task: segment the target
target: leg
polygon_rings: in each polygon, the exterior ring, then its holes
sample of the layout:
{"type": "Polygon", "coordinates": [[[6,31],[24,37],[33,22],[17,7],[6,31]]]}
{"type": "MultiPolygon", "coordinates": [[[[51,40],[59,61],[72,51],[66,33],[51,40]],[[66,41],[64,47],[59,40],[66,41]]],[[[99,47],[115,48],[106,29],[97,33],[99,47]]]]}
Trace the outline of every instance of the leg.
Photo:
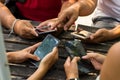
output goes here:
{"type": "Polygon", "coordinates": [[[100,28],[112,28],[119,24],[120,24],[120,22],[113,18],[108,18],[110,17],[106,18],[108,17],[103,18],[105,17],[99,17],[94,20],[93,21],[93,26],[100,28]]]}
{"type": "Polygon", "coordinates": [[[120,59],[120,42],[117,43],[111,47],[109,51],[108,50],[108,54],[102,67],[102,69],[100,75],[100,80],[120,80],[120,61],[119,63],[120,59]]]}

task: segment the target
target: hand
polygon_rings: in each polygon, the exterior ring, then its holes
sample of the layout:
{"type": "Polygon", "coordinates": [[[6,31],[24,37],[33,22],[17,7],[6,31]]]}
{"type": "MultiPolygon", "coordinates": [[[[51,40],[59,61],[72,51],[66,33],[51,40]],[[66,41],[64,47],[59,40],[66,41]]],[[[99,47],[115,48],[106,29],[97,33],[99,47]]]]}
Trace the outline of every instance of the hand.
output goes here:
{"type": "Polygon", "coordinates": [[[70,27],[75,21],[78,17],[79,15],[79,6],[77,5],[80,5],[76,3],[67,8],[63,10],[59,13],[58,19],[54,25],[51,27],[54,28],[58,26],[56,25],[63,24],[64,24],[64,26],[60,26],[64,28],[64,30],[68,30],[70,27]]]}
{"type": "Polygon", "coordinates": [[[45,69],[43,70],[48,70],[48,68],[50,68],[58,59],[58,50],[56,46],[55,48],[53,48],[52,52],[48,53],[41,61],[39,67],[40,68],[45,69]]]}
{"type": "MultiPolygon", "coordinates": [[[[45,26],[50,26],[51,28],[52,30],[53,28],[52,27],[55,25],[58,19],[59,18],[55,18],[53,19],[47,20],[41,23],[37,26],[35,27],[38,29],[45,26]]],[[[61,33],[62,29],[63,30],[62,26],[65,24],[62,23],[56,26],[58,27],[54,29],[58,30],[57,31],[57,34],[61,33]]]]}
{"type": "Polygon", "coordinates": [[[96,53],[86,53],[88,54],[82,57],[84,59],[90,59],[91,63],[92,63],[96,70],[101,70],[102,65],[106,57],[106,56],[96,53]]]}
{"type": "Polygon", "coordinates": [[[76,78],[78,78],[79,73],[78,72],[78,68],[77,61],[81,60],[80,59],[79,57],[74,57],[72,61],[71,62],[70,57],[68,57],[64,65],[65,73],[66,73],[67,79],[76,78]]]}
{"type": "Polygon", "coordinates": [[[111,40],[113,35],[111,30],[104,29],[100,29],[95,32],[95,33],[90,36],[90,41],[94,43],[103,42],[104,41],[111,40]]]}
{"type": "Polygon", "coordinates": [[[70,6],[66,5],[70,3],[65,4],[64,6],[68,6],[67,8],[64,7],[64,10],[60,10],[62,11],[60,12],[58,18],[53,19],[50,21],[51,20],[46,21],[38,26],[48,25],[46,26],[51,25],[52,29],[59,28],[61,27],[63,29],[64,27],[64,30],[68,30],[70,27],[75,21],[78,17],[79,15],[79,4],[78,3],[72,4],[68,5],[70,6]]]}
{"type": "Polygon", "coordinates": [[[9,52],[7,53],[8,61],[10,62],[17,63],[21,63],[25,61],[30,58],[31,59],[38,61],[40,60],[39,57],[36,56],[32,54],[40,44],[41,43],[38,43],[34,45],[19,51],[13,52],[9,52]]]}
{"type": "Polygon", "coordinates": [[[53,52],[48,53],[41,61],[39,67],[35,72],[34,74],[30,76],[27,80],[42,80],[43,77],[46,73],[58,59],[58,49],[56,47],[51,51],[53,52]]]}
{"type": "Polygon", "coordinates": [[[24,38],[32,39],[33,38],[38,36],[38,35],[35,30],[31,23],[29,22],[31,21],[23,20],[18,20],[15,25],[14,29],[15,33],[24,38]]]}

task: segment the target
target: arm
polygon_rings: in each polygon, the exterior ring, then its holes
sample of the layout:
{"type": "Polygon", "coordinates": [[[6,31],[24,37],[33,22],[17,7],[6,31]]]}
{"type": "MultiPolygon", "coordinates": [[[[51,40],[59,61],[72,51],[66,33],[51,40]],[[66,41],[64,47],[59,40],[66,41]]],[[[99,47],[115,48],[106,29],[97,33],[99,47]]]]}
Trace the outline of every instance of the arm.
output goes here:
{"type": "Polygon", "coordinates": [[[62,5],[60,13],[67,8],[69,8],[71,6],[77,6],[75,8],[79,10],[79,16],[85,16],[91,14],[94,10],[95,9],[97,4],[97,0],[64,0],[66,1],[62,0],[62,5]]]}
{"type": "Polygon", "coordinates": [[[90,40],[87,40],[94,43],[96,43],[101,42],[114,39],[120,37],[120,25],[117,25],[116,27],[110,30],[102,28],[103,29],[98,29],[95,33],[90,36],[90,40]]]}
{"type": "Polygon", "coordinates": [[[58,49],[55,47],[52,52],[51,52],[44,57],[41,61],[39,67],[27,80],[42,80],[42,79],[47,72],[53,65],[58,59],[58,49]]]}
{"type": "Polygon", "coordinates": [[[13,31],[20,36],[24,38],[32,39],[33,38],[38,36],[38,35],[35,31],[35,30],[33,26],[30,22],[31,21],[23,20],[18,20],[15,22],[15,21],[16,19],[12,14],[8,8],[3,4],[0,2],[0,20],[3,26],[4,26],[9,29],[12,29],[13,26],[13,31]],[[14,26],[12,25],[14,24],[14,26]],[[16,22],[14,23],[16,24],[13,23],[16,22]]]}
{"type": "Polygon", "coordinates": [[[109,50],[106,58],[101,71],[100,74],[100,80],[119,80],[120,78],[119,73],[120,75],[120,61],[119,63],[120,59],[120,42],[117,43],[110,48],[110,50],[109,50]]]}
{"type": "Polygon", "coordinates": [[[6,28],[11,29],[12,24],[16,18],[15,18],[6,6],[0,2],[0,18],[1,22],[6,28]]]}
{"type": "Polygon", "coordinates": [[[56,27],[59,28],[63,28],[64,30],[68,30],[73,23],[75,22],[79,15],[80,16],[85,16],[91,14],[94,10],[97,4],[97,0],[64,0],[62,4],[61,11],[59,13],[57,18],[53,20],[52,18],[52,20],[48,20],[40,24],[38,27],[39,29],[39,27],[51,25],[51,29],[55,29],[56,27]]]}
{"type": "Polygon", "coordinates": [[[38,61],[40,60],[39,57],[36,56],[30,53],[33,53],[40,44],[41,43],[38,43],[34,45],[29,47],[22,50],[17,51],[13,52],[8,52],[7,55],[8,61],[14,63],[21,63],[25,61],[30,58],[31,59],[38,61]]]}
{"type": "Polygon", "coordinates": [[[59,25],[62,24],[63,24],[65,25],[60,27],[64,27],[64,30],[70,29],[69,28],[75,21],[78,17],[79,16],[86,16],[92,13],[94,10],[97,4],[97,0],[79,0],[75,1],[75,0],[72,2],[69,1],[71,0],[64,2],[62,6],[61,11],[59,13],[57,22],[52,26],[54,28],[59,25]]]}

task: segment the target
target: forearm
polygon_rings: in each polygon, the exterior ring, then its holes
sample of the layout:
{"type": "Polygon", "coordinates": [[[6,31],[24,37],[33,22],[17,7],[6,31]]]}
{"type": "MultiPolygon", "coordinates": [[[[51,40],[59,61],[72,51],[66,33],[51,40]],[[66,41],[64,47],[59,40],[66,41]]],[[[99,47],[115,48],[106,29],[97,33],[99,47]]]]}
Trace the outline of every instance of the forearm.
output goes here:
{"type": "Polygon", "coordinates": [[[40,68],[39,70],[39,68],[26,80],[42,80],[42,78],[43,78],[47,71],[48,70],[43,69],[45,68],[40,68]]]}
{"type": "Polygon", "coordinates": [[[76,0],[62,0],[62,4],[61,11],[60,12],[69,7],[76,2],[78,1],[76,0]]]}
{"type": "Polygon", "coordinates": [[[78,0],[77,3],[77,5],[81,6],[79,8],[79,16],[86,16],[92,13],[96,7],[97,3],[97,0],[78,0]]]}
{"type": "Polygon", "coordinates": [[[110,30],[111,36],[113,39],[120,37],[120,25],[117,25],[116,27],[110,30]]]}
{"type": "MultiPolygon", "coordinates": [[[[92,13],[96,7],[97,3],[97,0],[67,0],[63,1],[63,2],[60,13],[59,14],[63,12],[62,11],[68,8],[70,8],[70,7],[75,9],[78,10],[79,16],[86,16],[92,13]]],[[[59,16],[60,15],[58,15],[58,16],[59,16]]]]}
{"type": "Polygon", "coordinates": [[[12,25],[13,21],[14,23],[15,18],[12,14],[7,7],[0,2],[0,18],[2,25],[9,29],[11,29],[12,25]]]}

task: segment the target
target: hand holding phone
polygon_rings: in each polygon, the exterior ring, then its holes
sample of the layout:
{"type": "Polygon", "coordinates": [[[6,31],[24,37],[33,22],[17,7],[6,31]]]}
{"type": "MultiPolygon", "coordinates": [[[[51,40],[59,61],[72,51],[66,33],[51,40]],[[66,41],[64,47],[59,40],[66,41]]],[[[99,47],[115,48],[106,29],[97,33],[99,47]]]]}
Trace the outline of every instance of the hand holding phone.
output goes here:
{"type": "Polygon", "coordinates": [[[42,26],[44,27],[36,28],[36,31],[39,35],[44,34],[52,33],[57,31],[58,30],[54,29],[52,31],[51,26],[42,26]]]}
{"type": "MultiPolygon", "coordinates": [[[[68,53],[70,56],[72,58],[76,56],[77,56],[81,57],[86,55],[86,52],[80,40],[76,40],[74,41],[69,41],[65,42],[65,48],[68,53]]],[[[86,60],[80,59],[80,61],[78,61],[78,65],[79,71],[82,73],[80,74],[85,74],[89,73],[94,70],[94,68],[90,61],[86,60]]]]}
{"type": "MultiPolygon", "coordinates": [[[[35,50],[34,55],[38,56],[40,59],[43,59],[47,54],[51,52],[54,47],[58,45],[60,41],[56,38],[53,36],[49,34],[48,34],[38,48],[35,50]]],[[[32,61],[33,64],[37,67],[38,67],[40,62],[34,61],[32,61]]]]}

